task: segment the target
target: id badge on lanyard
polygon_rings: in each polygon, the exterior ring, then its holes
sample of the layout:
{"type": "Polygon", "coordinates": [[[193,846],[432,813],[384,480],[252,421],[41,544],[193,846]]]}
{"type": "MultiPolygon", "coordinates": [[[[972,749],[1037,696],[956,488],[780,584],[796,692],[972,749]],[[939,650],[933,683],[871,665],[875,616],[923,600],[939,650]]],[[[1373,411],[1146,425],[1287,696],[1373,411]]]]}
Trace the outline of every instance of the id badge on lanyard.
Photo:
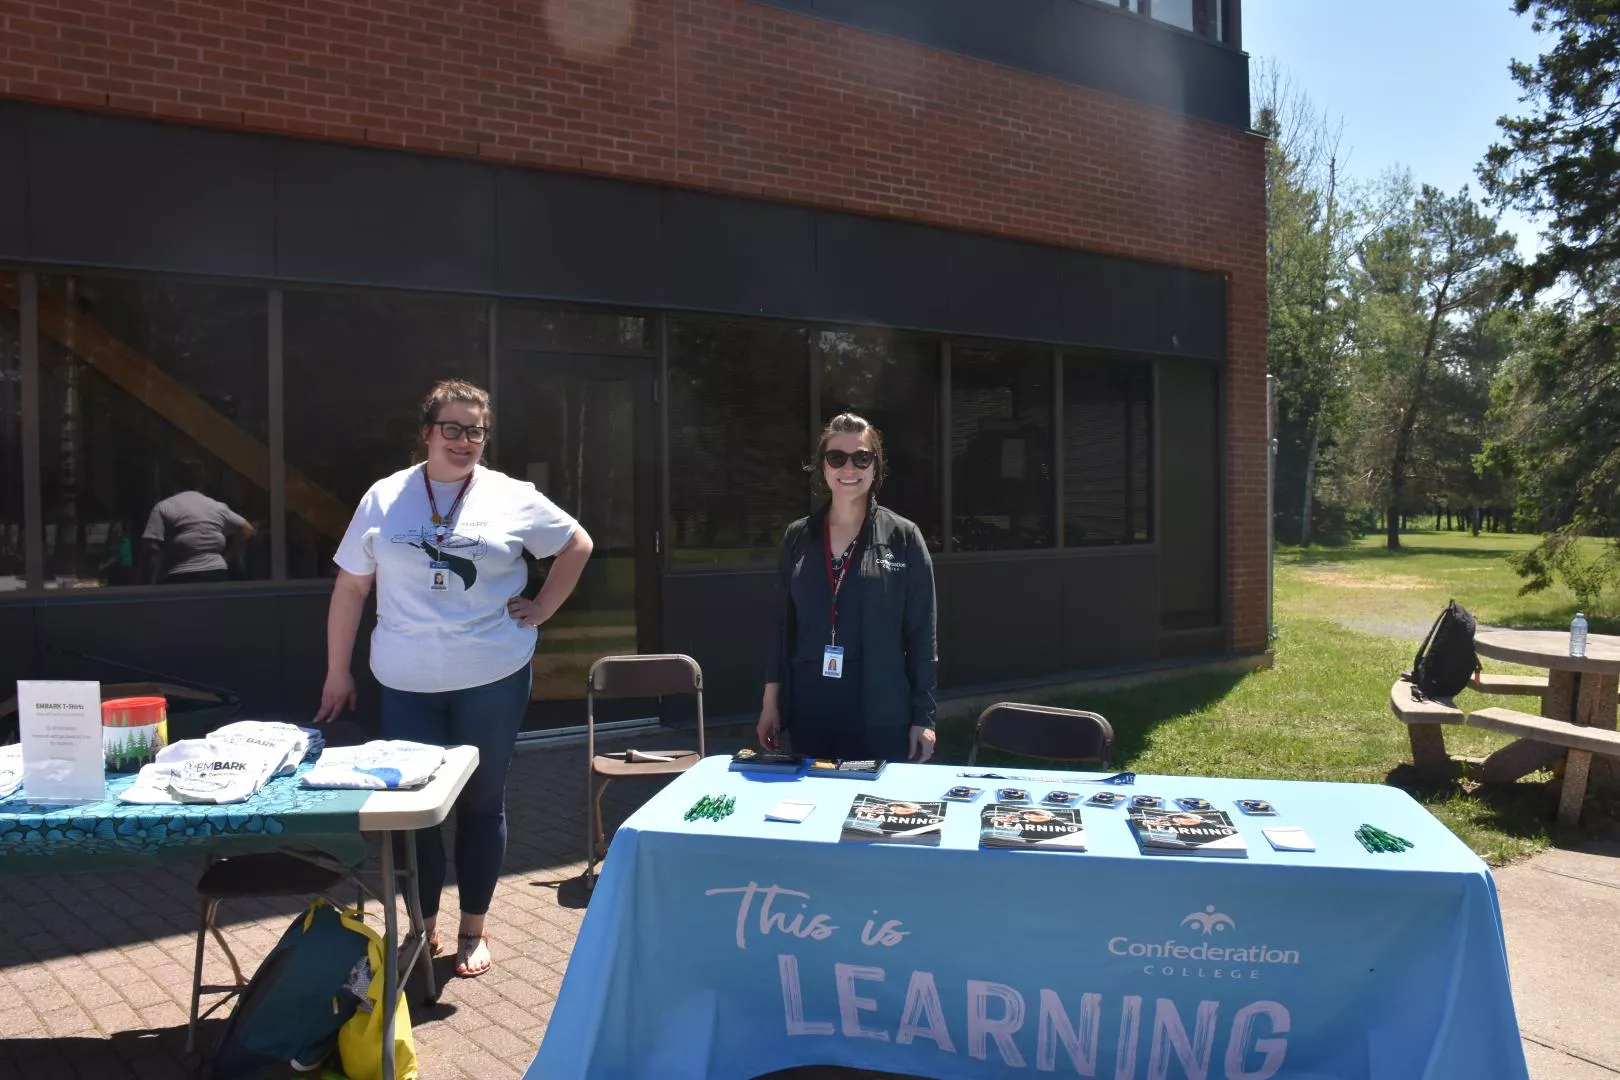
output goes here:
{"type": "Polygon", "coordinates": [[[448,579],[450,568],[448,562],[435,560],[430,562],[428,585],[430,592],[448,592],[448,579]]]}
{"type": "Polygon", "coordinates": [[[826,522],[824,538],[824,552],[828,582],[831,593],[830,609],[831,641],[824,649],[821,673],[824,678],[842,679],[844,671],[844,649],[836,643],[839,596],[846,576],[856,559],[859,538],[851,544],[835,578],[832,566],[830,522],[826,522]]]}

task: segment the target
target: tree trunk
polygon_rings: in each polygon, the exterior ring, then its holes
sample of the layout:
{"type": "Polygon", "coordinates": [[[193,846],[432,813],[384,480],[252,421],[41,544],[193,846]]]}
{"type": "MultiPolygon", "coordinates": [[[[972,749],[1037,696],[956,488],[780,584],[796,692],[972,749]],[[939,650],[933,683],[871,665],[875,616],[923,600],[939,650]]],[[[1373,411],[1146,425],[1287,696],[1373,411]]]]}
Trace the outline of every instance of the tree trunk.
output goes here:
{"type": "Polygon", "coordinates": [[[1481,522],[1482,512],[1480,507],[1477,505],[1471,508],[1472,526],[1472,535],[1477,538],[1481,532],[1481,522]]]}
{"type": "Polygon", "coordinates": [[[1311,519],[1315,472],[1317,461],[1320,435],[1323,422],[1323,412],[1319,409],[1313,421],[1308,442],[1303,485],[1300,538],[1300,546],[1308,546],[1311,541],[1311,519]]]}

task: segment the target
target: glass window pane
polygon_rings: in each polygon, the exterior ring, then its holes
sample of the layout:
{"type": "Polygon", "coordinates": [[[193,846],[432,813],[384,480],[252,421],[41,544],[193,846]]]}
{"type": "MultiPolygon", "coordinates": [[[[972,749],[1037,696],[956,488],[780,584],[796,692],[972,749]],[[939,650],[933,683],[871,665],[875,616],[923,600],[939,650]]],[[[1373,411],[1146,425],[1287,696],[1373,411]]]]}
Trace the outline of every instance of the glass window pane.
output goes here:
{"type": "Polygon", "coordinates": [[[1072,546],[1145,542],[1150,539],[1151,371],[1147,364],[1097,361],[1070,356],[1064,360],[1064,483],[1065,545],[1072,546]]]}
{"type": "MultiPolygon", "coordinates": [[[[488,303],[482,300],[395,293],[288,291],[284,300],[285,441],[287,466],[288,574],[294,578],[335,576],[331,558],[360,498],[374,482],[419,460],[419,402],[436,381],[460,377],[486,387],[488,383],[488,303]]],[[[506,420],[497,406],[491,448],[499,446],[500,427],[506,420]]]]}
{"type": "Polygon", "coordinates": [[[25,587],[24,568],[20,369],[21,365],[20,306],[20,284],[18,275],[0,272],[0,593],[25,587]]]}
{"type": "Polygon", "coordinates": [[[184,283],[153,279],[49,275],[40,277],[39,314],[41,371],[42,485],[47,587],[90,587],[152,582],[193,582],[269,578],[267,295],[263,288],[184,283]]]}
{"type": "Polygon", "coordinates": [[[951,361],[952,522],[954,551],[975,551],[1047,547],[1053,543],[1051,353],[1039,350],[955,347],[951,361]]]}
{"type": "Polygon", "coordinates": [[[884,437],[887,471],[879,502],[919,525],[931,549],[939,551],[942,539],[940,524],[941,504],[939,456],[939,346],[935,340],[880,330],[862,329],[821,332],[818,337],[822,356],[821,415],[824,423],[840,412],[855,411],[877,427],[884,437]]]}
{"type": "Polygon", "coordinates": [[[670,332],[669,384],[671,559],[675,565],[708,565],[774,560],[786,525],[808,512],[809,480],[803,469],[812,449],[809,432],[808,339],[806,330],[772,323],[710,319],[673,319],[670,332]]]}

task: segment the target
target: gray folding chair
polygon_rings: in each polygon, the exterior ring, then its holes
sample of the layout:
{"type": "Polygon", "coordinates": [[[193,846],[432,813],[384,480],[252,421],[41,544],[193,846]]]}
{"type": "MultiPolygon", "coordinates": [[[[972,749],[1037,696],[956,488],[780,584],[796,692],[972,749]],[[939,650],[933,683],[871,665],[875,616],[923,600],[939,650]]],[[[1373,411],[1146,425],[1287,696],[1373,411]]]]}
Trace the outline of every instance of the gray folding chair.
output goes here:
{"type": "Polygon", "coordinates": [[[587,780],[588,826],[588,861],[584,880],[593,885],[598,862],[605,858],[607,844],[601,809],[602,794],[614,779],[675,774],[691,768],[705,753],[702,671],[694,659],[682,654],[609,655],[594,662],[589,672],[587,690],[587,736],[589,769],[587,780]],[[660,750],[640,752],[633,749],[596,754],[594,705],[597,699],[659,698],[680,695],[693,695],[696,701],[698,750],[660,750]]]}
{"type": "Polygon", "coordinates": [[[981,747],[1042,759],[1070,761],[1096,761],[1103,768],[1109,767],[1114,744],[1113,728],[1105,718],[1095,712],[1002,702],[983,710],[978,720],[967,764],[975,764],[981,747]]]}

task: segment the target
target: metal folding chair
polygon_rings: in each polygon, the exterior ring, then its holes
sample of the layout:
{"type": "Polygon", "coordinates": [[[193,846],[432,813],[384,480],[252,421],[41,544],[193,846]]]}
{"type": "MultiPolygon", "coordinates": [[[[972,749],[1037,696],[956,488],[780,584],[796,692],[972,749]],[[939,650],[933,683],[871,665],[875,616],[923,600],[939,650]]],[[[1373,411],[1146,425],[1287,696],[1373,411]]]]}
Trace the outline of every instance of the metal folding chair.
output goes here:
{"type": "Polygon", "coordinates": [[[705,752],[702,672],[695,659],[682,654],[610,655],[598,659],[589,670],[587,690],[587,757],[588,862],[584,877],[588,884],[594,884],[597,863],[605,858],[607,843],[601,809],[602,794],[614,779],[675,774],[685,771],[702,758],[705,752]],[[692,694],[696,701],[698,750],[621,751],[601,754],[595,753],[595,699],[658,698],[692,694]]]}
{"type": "Polygon", "coordinates": [[[978,718],[968,764],[975,764],[981,747],[1042,759],[1070,761],[1096,761],[1105,769],[1110,764],[1114,743],[1114,730],[1105,718],[1095,712],[1002,702],[987,707],[978,718]]]}

